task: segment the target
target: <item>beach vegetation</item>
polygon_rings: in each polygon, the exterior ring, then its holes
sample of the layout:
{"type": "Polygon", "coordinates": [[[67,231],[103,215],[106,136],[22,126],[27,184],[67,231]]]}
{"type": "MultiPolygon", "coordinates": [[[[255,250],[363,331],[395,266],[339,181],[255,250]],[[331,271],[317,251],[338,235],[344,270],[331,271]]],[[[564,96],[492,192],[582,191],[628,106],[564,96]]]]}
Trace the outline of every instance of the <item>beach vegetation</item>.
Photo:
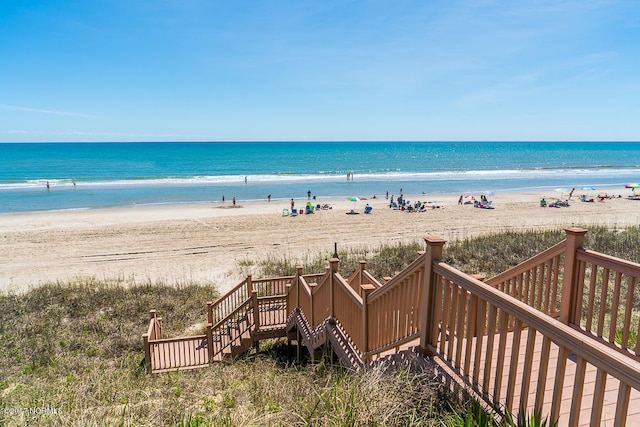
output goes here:
{"type": "MultiPolygon", "coordinates": [[[[373,366],[355,374],[333,364],[326,358],[312,365],[307,356],[296,362],[296,349],[283,341],[264,342],[259,352],[253,351],[231,363],[217,363],[206,369],[146,375],[141,337],[148,325],[149,309],[156,309],[163,320],[164,336],[186,335],[206,318],[206,302],[220,297],[216,286],[185,281],[172,286],[162,283],[126,284],[90,278],[79,278],[70,282],[53,282],[36,287],[25,293],[4,293],[0,298],[0,424],[15,425],[247,425],[478,425],[465,420],[485,417],[467,408],[469,403],[445,390],[430,371],[388,370],[373,366]],[[51,409],[47,411],[16,411],[22,408],[51,409]]],[[[564,231],[533,231],[523,233],[498,233],[446,243],[443,256],[445,261],[469,273],[482,273],[489,277],[517,264],[563,239],[564,231]]],[[[339,252],[341,273],[346,277],[356,270],[361,259],[367,261],[367,269],[377,277],[392,276],[415,259],[417,250],[424,250],[424,242],[407,242],[373,248],[344,248],[339,252]]],[[[640,241],[637,229],[594,227],[585,237],[585,247],[637,262],[640,258],[640,241]]],[[[255,277],[292,275],[300,261],[272,256],[255,262],[255,277]]],[[[304,272],[322,272],[332,252],[309,256],[304,272]]],[[[629,333],[629,342],[635,343],[636,333],[629,333]]]]}
{"type": "MultiPolygon", "coordinates": [[[[488,278],[496,275],[528,259],[554,245],[565,238],[564,229],[546,230],[536,229],[522,232],[512,231],[491,232],[478,237],[472,237],[446,242],[443,252],[443,261],[469,274],[481,274],[488,278]]],[[[338,257],[340,261],[340,272],[343,277],[350,277],[359,266],[359,261],[366,261],[366,270],[380,281],[385,277],[392,277],[416,259],[418,251],[425,249],[425,242],[416,240],[391,244],[384,244],[376,248],[356,245],[338,249],[338,257]]],[[[594,226],[586,227],[589,231],[585,237],[585,246],[596,251],[635,262],[640,262],[640,230],[636,227],[617,227],[594,226]]],[[[303,265],[305,274],[325,271],[333,251],[307,253],[302,259],[296,259],[290,254],[270,254],[255,261],[255,277],[273,277],[295,275],[297,265],[303,265]]]]}

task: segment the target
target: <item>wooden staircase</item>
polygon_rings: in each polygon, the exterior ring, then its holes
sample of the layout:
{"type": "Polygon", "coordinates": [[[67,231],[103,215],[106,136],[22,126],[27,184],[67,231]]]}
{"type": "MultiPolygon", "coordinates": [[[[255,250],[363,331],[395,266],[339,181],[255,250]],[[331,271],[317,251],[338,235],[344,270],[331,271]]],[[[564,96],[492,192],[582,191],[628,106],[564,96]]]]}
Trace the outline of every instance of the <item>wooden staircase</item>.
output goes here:
{"type": "Polygon", "coordinates": [[[145,361],[147,372],[156,373],[205,367],[210,363],[235,358],[245,353],[254,346],[258,347],[260,340],[286,336],[286,303],[282,296],[258,297],[256,291],[252,292],[250,297],[239,303],[228,305],[225,309],[228,313],[213,325],[213,321],[216,317],[216,308],[221,306],[233,298],[233,291],[214,303],[207,303],[209,321],[206,328],[206,334],[186,337],[164,338],[162,334],[162,320],[154,310],[150,310],[150,323],[147,333],[143,337],[145,349],[145,361]]]}
{"type": "Polygon", "coordinates": [[[339,360],[342,365],[350,369],[357,370],[363,366],[363,361],[352,342],[339,323],[328,319],[323,322],[313,330],[310,329],[309,324],[303,313],[297,307],[290,315],[286,326],[287,336],[290,341],[295,340],[300,345],[304,345],[310,353],[312,360],[316,359],[321,355],[323,351],[328,349],[332,350],[339,360]]]}
{"type": "Polygon", "coordinates": [[[365,270],[365,263],[347,280],[338,271],[339,259],[332,258],[325,274],[303,275],[300,267],[295,276],[254,281],[250,276],[215,303],[207,303],[208,321],[205,335],[167,339],[162,337],[162,321],[152,309],[148,333],[143,336],[147,371],[154,372],[204,367],[213,362],[236,357],[267,338],[286,337],[307,349],[314,360],[330,351],[345,367],[356,370],[366,365],[435,364],[448,376],[445,384],[458,384],[501,413],[540,411],[561,425],[640,425],[640,341],[630,339],[640,334],[637,294],[640,277],[640,264],[622,260],[582,248],[583,229],[568,229],[565,240],[507,271],[484,282],[441,261],[445,241],[436,237],[426,237],[427,249],[409,266],[382,285],[365,270]],[[623,325],[622,341],[618,343],[613,325],[623,325]]]}

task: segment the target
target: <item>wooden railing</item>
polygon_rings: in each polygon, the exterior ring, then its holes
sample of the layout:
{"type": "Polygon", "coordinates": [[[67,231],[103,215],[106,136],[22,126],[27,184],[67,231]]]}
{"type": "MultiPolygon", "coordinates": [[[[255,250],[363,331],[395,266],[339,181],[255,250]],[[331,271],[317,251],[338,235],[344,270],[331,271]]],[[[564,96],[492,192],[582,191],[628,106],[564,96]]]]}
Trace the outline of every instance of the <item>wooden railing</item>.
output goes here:
{"type": "Polygon", "coordinates": [[[322,324],[327,319],[332,318],[332,306],[331,302],[332,292],[332,280],[333,274],[337,269],[337,264],[334,263],[315,285],[309,284],[310,290],[310,294],[308,295],[301,293],[300,294],[301,301],[304,298],[308,298],[311,309],[311,313],[305,312],[302,312],[310,322],[311,329],[314,329],[322,324]]]}
{"type": "Polygon", "coordinates": [[[258,298],[257,297],[252,298],[248,298],[226,317],[214,325],[207,325],[207,331],[208,343],[212,344],[207,346],[208,350],[209,360],[222,360],[224,353],[232,354],[232,346],[240,346],[242,338],[249,338],[249,334],[256,323],[256,318],[253,316],[248,316],[249,308],[251,308],[253,300],[258,298]]]}
{"type": "Polygon", "coordinates": [[[312,330],[330,321],[339,323],[365,361],[382,357],[410,344],[419,344],[425,353],[438,355],[440,360],[498,411],[515,413],[520,409],[548,414],[554,421],[562,417],[562,425],[599,424],[603,419],[623,426],[627,417],[632,388],[635,397],[640,391],[640,364],[637,359],[638,345],[634,339],[640,326],[636,280],[640,275],[640,265],[593,253],[581,248],[586,230],[567,228],[567,239],[525,262],[485,282],[441,262],[444,239],[426,238],[427,249],[407,268],[383,285],[377,286],[360,280],[366,276],[363,266],[346,281],[338,273],[339,259],[331,259],[328,271],[314,286],[298,275],[288,292],[288,313],[298,307],[309,321],[312,330]],[[616,335],[604,327],[608,322],[625,331],[616,335]],[[618,398],[604,397],[613,390],[618,398]]]}
{"type": "Polygon", "coordinates": [[[258,297],[272,296],[277,295],[285,295],[286,293],[287,285],[291,283],[295,276],[287,276],[274,278],[254,280],[250,274],[247,279],[249,285],[249,295],[252,290],[256,290],[258,293],[258,297]]]}
{"type": "Polygon", "coordinates": [[[261,328],[270,328],[276,326],[281,326],[285,324],[287,319],[286,310],[287,298],[285,294],[273,296],[259,297],[257,299],[259,310],[259,319],[258,323],[261,328]]]}
{"type": "Polygon", "coordinates": [[[337,263],[334,259],[334,265],[336,269],[333,273],[330,282],[331,289],[332,311],[333,315],[330,317],[336,320],[349,338],[356,351],[363,352],[362,346],[363,332],[363,300],[347,281],[337,272],[337,263]]]}
{"type": "Polygon", "coordinates": [[[383,353],[406,343],[418,337],[422,315],[422,304],[425,275],[425,260],[423,252],[415,261],[383,286],[375,290],[368,288],[363,289],[366,296],[366,332],[367,336],[365,352],[365,359],[377,358],[383,353]]]}
{"type": "Polygon", "coordinates": [[[626,354],[631,354],[640,360],[640,343],[637,339],[640,327],[640,287],[636,286],[640,275],[640,265],[638,264],[579,248],[577,252],[578,269],[576,287],[576,303],[571,323],[589,335],[626,354]]]}
{"type": "Polygon", "coordinates": [[[143,335],[143,341],[145,352],[145,366],[148,373],[179,369],[187,369],[202,366],[208,364],[206,350],[200,352],[204,347],[200,346],[207,337],[206,335],[172,338],[163,338],[162,333],[162,318],[157,317],[156,310],[150,310],[150,319],[147,333],[143,335]]]}
{"type": "Polygon", "coordinates": [[[561,284],[560,280],[563,269],[566,244],[565,240],[528,260],[486,281],[486,283],[523,302],[528,305],[554,317],[558,317],[560,308],[561,284]]]}
{"type": "Polygon", "coordinates": [[[209,323],[215,324],[221,321],[245,302],[250,296],[250,291],[251,275],[248,275],[248,277],[233,288],[224,296],[216,301],[208,303],[209,323]]]}
{"type": "MultiPolygon", "coordinates": [[[[251,339],[251,334],[263,327],[270,330],[275,326],[283,327],[286,322],[286,290],[294,277],[282,277],[253,281],[250,275],[217,301],[207,303],[207,317],[206,334],[182,337],[162,338],[162,319],[158,317],[155,310],[150,311],[150,320],[147,333],[143,335],[143,343],[145,351],[145,365],[148,373],[205,366],[212,361],[222,359],[225,354],[231,354],[234,346],[243,346],[243,340],[251,339]]],[[[262,336],[274,335],[267,333],[262,336]]]]}
{"type": "Polygon", "coordinates": [[[355,270],[351,277],[347,281],[354,291],[359,294],[361,293],[361,289],[363,285],[372,285],[375,289],[379,288],[383,285],[366,270],[366,261],[359,261],[359,268],[355,270]]]}
{"type": "Polygon", "coordinates": [[[160,339],[148,342],[151,348],[151,366],[161,366],[161,369],[153,369],[153,372],[158,372],[182,369],[187,369],[205,366],[209,363],[206,349],[199,351],[198,348],[207,337],[206,335],[196,335],[183,337],[160,339]]]}
{"type": "Polygon", "coordinates": [[[433,311],[430,317],[428,338],[425,343],[428,348],[441,356],[446,363],[498,410],[517,413],[521,408],[528,412],[535,411],[550,415],[550,419],[557,421],[563,408],[563,388],[569,386],[573,389],[568,405],[568,425],[578,425],[582,405],[590,406],[591,414],[581,414],[589,417],[591,425],[599,425],[601,420],[606,377],[618,383],[618,395],[614,425],[623,425],[627,415],[630,389],[640,390],[640,364],[630,362],[629,358],[594,340],[586,340],[584,334],[497,290],[443,263],[435,262],[433,269],[433,311]],[[585,385],[585,372],[589,364],[596,369],[596,384],[585,385]],[[576,370],[572,382],[565,376],[570,359],[576,370]],[[595,387],[591,392],[593,396],[589,405],[583,400],[587,387],[595,387]],[[552,396],[545,395],[547,378],[553,378],[552,396]],[[471,327],[473,323],[483,331],[475,336],[471,327]],[[512,318],[516,326],[510,333],[507,326],[512,318]],[[532,378],[532,371],[538,374],[532,378]]]}

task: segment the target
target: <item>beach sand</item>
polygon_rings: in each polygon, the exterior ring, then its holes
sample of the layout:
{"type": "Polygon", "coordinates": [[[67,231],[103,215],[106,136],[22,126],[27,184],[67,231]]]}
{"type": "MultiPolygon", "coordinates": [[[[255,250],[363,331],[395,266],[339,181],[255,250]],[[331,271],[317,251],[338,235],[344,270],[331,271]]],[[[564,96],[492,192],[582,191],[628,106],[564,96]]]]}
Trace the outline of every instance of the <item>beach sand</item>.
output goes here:
{"type": "MultiPolygon", "coordinates": [[[[230,202],[183,206],[163,206],[9,214],[0,216],[0,291],[21,292],[48,282],[72,280],[79,277],[92,277],[129,283],[162,283],[173,284],[195,282],[216,284],[222,292],[236,285],[252,268],[251,263],[269,257],[285,256],[299,262],[322,251],[332,253],[335,241],[341,249],[420,240],[428,234],[451,240],[472,237],[491,232],[511,230],[553,229],[592,225],[627,226],[640,224],[640,201],[627,200],[629,192],[610,188],[599,192],[624,196],[619,199],[608,199],[603,202],[583,203],[574,196],[571,206],[563,208],[541,208],[538,203],[542,195],[553,201],[558,194],[526,193],[500,193],[492,197],[494,210],[477,209],[470,205],[458,205],[458,195],[441,196],[409,195],[405,199],[430,201],[442,207],[423,213],[410,213],[389,209],[387,200],[380,198],[352,202],[345,200],[314,200],[314,204],[330,203],[334,209],[317,211],[312,215],[282,216],[282,209],[289,209],[289,201],[241,202],[233,209],[230,202]],[[374,207],[370,216],[362,213],[367,203],[374,207]],[[360,215],[345,215],[353,207],[360,215]]],[[[297,207],[306,205],[306,198],[296,199],[297,207]]]]}

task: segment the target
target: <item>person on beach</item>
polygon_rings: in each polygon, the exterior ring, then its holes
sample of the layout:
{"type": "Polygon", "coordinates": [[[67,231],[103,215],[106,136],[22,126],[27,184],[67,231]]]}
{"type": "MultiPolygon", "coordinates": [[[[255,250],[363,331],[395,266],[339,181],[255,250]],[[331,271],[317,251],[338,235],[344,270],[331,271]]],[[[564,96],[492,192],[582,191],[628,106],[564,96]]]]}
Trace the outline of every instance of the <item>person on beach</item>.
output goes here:
{"type": "Polygon", "coordinates": [[[463,204],[463,195],[460,195],[459,199],[458,200],[458,204],[461,205],[463,204]]]}
{"type": "Polygon", "coordinates": [[[309,201],[311,198],[311,192],[309,189],[307,193],[308,199],[309,201]]]}
{"type": "Polygon", "coordinates": [[[221,199],[224,204],[225,201],[225,197],[223,194],[221,199]]]}
{"type": "Polygon", "coordinates": [[[267,197],[268,201],[269,203],[271,199],[271,194],[270,193],[267,197]]]}
{"type": "Polygon", "coordinates": [[[50,191],[50,184],[48,180],[46,183],[47,192],[48,191],[50,191]]]}
{"type": "Polygon", "coordinates": [[[291,211],[293,212],[294,207],[295,205],[294,199],[292,197],[290,203],[291,211]]]}
{"type": "Polygon", "coordinates": [[[236,197],[234,196],[232,200],[233,207],[234,206],[236,206],[236,197]]]}
{"type": "Polygon", "coordinates": [[[247,176],[245,176],[244,179],[244,183],[247,184],[247,176]]]}
{"type": "Polygon", "coordinates": [[[569,200],[572,200],[572,197],[575,190],[575,188],[572,188],[572,189],[569,194],[569,200]]]}

